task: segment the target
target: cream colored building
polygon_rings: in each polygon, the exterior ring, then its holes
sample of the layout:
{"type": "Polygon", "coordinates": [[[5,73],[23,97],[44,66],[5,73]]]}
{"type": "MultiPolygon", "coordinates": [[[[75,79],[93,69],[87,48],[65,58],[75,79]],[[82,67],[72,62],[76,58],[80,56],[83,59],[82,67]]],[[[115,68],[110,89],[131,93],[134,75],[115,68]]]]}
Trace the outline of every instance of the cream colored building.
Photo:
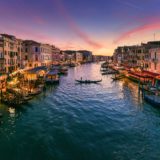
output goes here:
{"type": "Polygon", "coordinates": [[[149,71],[156,73],[160,73],[160,48],[153,48],[149,50],[150,58],[149,63],[150,61],[149,67],[149,71]]]}
{"type": "Polygon", "coordinates": [[[52,46],[48,44],[42,44],[34,41],[28,40],[27,40],[23,42],[23,57],[22,55],[23,63],[23,68],[32,68],[42,66],[48,66],[52,64],[52,46]]]}
{"type": "Polygon", "coordinates": [[[83,61],[83,54],[79,52],[76,52],[75,55],[75,60],[78,64],[79,63],[83,61]]]}
{"type": "MultiPolygon", "coordinates": [[[[5,71],[4,57],[3,43],[0,39],[0,72],[0,73],[4,73],[5,71]]],[[[0,37],[1,40],[2,37],[0,37]]]]}
{"type": "Polygon", "coordinates": [[[27,40],[23,41],[23,51],[22,60],[23,68],[26,68],[27,69],[36,67],[41,66],[40,57],[41,59],[40,54],[40,46],[41,44],[37,42],[30,40],[27,40]]]}
{"type": "Polygon", "coordinates": [[[55,64],[60,62],[61,60],[61,58],[60,51],[61,53],[60,49],[54,46],[52,46],[52,64],[55,64]]]}
{"type": "Polygon", "coordinates": [[[23,55],[23,40],[19,39],[17,39],[18,43],[17,53],[18,53],[17,57],[18,69],[22,69],[23,65],[22,57],[23,55]]]}
{"type": "Polygon", "coordinates": [[[41,66],[48,66],[52,64],[52,46],[48,44],[41,44],[40,47],[40,58],[41,66]]]}
{"type": "Polygon", "coordinates": [[[55,61],[60,61],[60,49],[59,49],[52,45],[47,44],[43,44],[32,40],[24,40],[18,39],[14,36],[5,34],[0,34],[0,73],[11,73],[19,69],[28,69],[37,67],[42,66],[49,66],[54,63],[52,62],[55,61]]]}

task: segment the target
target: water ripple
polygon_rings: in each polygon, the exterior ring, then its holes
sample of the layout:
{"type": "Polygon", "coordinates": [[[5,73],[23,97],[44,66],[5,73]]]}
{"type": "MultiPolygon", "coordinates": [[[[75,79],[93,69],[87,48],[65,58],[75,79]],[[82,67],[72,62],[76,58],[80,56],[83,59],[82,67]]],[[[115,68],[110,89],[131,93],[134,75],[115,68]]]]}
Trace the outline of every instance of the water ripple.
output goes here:
{"type": "Polygon", "coordinates": [[[68,76],[62,77],[61,80],[60,85],[47,87],[47,91],[36,97],[27,104],[16,110],[15,114],[9,114],[7,106],[1,105],[0,107],[0,111],[4,114],[0,128],[0,153],[3,160],[15,159],[34,160],[39,160],[43,159],[50,160],[56,159],[57,160],[90,160],[88,159],[97,160],[127,160],[142,159],[140,160],[157,159],[160,157],[160,152],[159,148],[160,144],[160,111],[145,103],[138,95],[138,88],[136,84],[125,79],[117,82],[112,82],[111,76],[100,76],[100,64],[89,64],[69,69],[68,76]],[[102,83],[98,85],[94,84],[88,85],[75,84],[75,79],[79,79],[80,77],[94,79],[103,79],[102,83]]]}

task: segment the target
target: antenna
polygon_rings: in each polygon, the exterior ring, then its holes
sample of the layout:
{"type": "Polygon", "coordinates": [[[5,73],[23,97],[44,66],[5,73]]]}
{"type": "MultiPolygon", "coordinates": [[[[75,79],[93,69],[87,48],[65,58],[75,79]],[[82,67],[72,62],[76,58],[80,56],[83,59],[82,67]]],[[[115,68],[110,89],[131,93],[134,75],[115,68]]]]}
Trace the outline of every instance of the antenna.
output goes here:
{"type": "Polygon", "coordinates": [[[154,34],[154,42],[155,40],[155,32],[154,34]]]}

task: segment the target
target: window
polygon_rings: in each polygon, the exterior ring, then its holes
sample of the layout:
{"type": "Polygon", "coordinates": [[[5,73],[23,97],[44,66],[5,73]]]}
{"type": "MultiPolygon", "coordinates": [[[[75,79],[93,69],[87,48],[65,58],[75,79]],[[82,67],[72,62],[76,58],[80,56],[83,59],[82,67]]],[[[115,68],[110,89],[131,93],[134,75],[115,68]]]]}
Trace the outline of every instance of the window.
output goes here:
{"type": "Polygon", "coordinates": [[[155,51],[155,60],[157,57],[157,55],[155,51]]]}
{"type": "Polygon", "coordinates": [[[35,61],[38,61],[38,55],[35,55],[35,61]]]}
{"type": "Polygon", "coordinates": [[[25,56],[25,60],[28,60],[28,56],[26,54],[25,56]]]}
{"type": "Polygon", "coordinates": [[[155,62],[154,67],[156,71],[157,69],[157,64],[155,62]]]}
{"type": "Polygon", "coordinates": [[[38,47],[35,47],[35,52],[38,52],[38,47]]]}
{"type": "Polygon", "coordinates": [[[25,48],[25,52],[28,52],[28,48],[25,48]]]}

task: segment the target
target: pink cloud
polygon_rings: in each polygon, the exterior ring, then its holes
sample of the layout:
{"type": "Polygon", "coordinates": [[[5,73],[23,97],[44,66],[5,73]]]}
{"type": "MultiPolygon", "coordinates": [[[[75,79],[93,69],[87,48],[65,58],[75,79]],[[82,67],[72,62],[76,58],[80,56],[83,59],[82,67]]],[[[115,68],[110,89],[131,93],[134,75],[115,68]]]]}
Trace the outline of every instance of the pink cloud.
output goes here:
{"type": "Polygon", "coordinates": [[[98,49],[103,47],[101,44],[93,40],[92,39],[89,35],[80,29],[80,28],[75,22],[69,14],[65,7],[64,6],[60,1],[61,0],[54,0],[54,1],[57,6],[57,7],[67,22],[73,31],[85,42],[91,46],[98,49]]]}
{"type": "Polygon", "coordinates": [[[126,32],[121,35],[115,40],[114,41],[115,44],[120,42],[131,37],[133,35],[143,32],[150,31],[158,29],[160,29],[160,23],[157,19],[155,22],[155,20],[151,22],[150,23],[139,26],[126,32]]]}
{"type": "Polygon", "coordinates": [[[21,23],[18,23],[18,22],[14,25],[15,24],[10,25],[6,25],[0,26],[0,33],[5,33],[9,34],[14,35],[18,38],[25,39],[32,39],[36,41],[44,43],[48,43],[53,44],[54,40],[53,38],[49,36],[44,33],[40,33],[38,30],[38,32],[29,28],[30,27],[27,27],[21,23]]]}
{"type": "MultiPolygon", "coordinates": [[[[17,13],[9,6],[0,6],[0,13],[4,15],[5,15],[5,19],[2,19],[1,21],[2,25],[0,25],[0,33],[5,33],[9,34],[14,35],[18,38],[25,39],[32,39],[36,41],[39,41],[43,43],[49,43],[53,44],[53,43],[55,39],[50,36],[51,35],[46,34],[38,29],[37,27],[36,31],[28,22],[23,22],[23,20],[16,16],[17,13]],[[16,23],[13,23],[14,22],[16,23]]],[[[40,24],[47,24],[47,22],[42,17],[38,16],[34,16],[30,17],[32,18],[30,22],[40,24]]]]}

